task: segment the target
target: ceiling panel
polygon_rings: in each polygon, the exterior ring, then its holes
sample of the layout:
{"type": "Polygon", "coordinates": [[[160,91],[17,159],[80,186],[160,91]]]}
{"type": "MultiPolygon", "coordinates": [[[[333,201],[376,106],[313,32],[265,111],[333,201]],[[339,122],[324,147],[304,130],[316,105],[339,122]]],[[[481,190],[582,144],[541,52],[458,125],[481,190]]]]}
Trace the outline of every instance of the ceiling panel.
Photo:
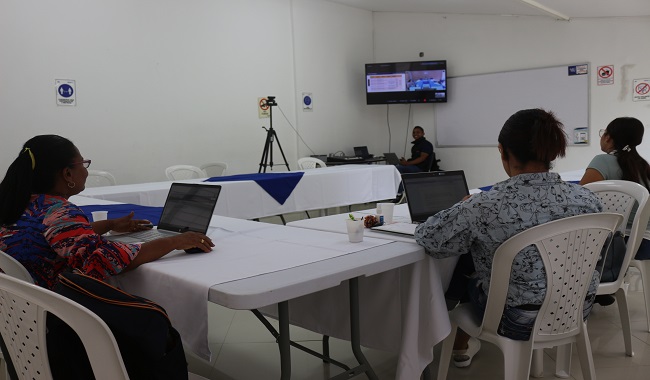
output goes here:
{"type": "MultiPolygon", "coordinates": [[[[427,12],[453,14],[513,15],[547,16],[554,17],[547,13],[528,4],[521,0],[327,0],[365,10],[381,12],[427,12]]],[[[536,0],[539,4],[571,18],[626,16],[650,16],[650,0],[536,0]]]]}

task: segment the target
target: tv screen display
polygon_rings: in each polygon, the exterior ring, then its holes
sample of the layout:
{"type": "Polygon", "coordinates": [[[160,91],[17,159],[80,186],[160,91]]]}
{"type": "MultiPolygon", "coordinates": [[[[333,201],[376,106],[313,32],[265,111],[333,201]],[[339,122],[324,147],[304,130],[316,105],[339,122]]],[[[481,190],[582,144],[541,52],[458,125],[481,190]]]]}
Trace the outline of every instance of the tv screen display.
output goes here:
{"type": "Polygon", "coordinates": [[[422,103],[434,103],[447,102],[446,65],[446,60],[403,62],[393,63],[374,63],[365,65],[366,81],[366,92],[367,104],[399,104],[422,103]]]}

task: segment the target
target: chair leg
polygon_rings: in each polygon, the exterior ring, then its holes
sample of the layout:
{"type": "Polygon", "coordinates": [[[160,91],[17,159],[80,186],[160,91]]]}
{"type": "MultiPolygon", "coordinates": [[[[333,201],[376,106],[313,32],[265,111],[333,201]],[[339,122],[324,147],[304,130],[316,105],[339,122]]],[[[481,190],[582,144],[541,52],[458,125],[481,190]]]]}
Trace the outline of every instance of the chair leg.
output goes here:
{"type": "Polygon", "coordinates": [[[583,378],[586,380],[596,380],[595,370],[591,348],[586,325],[583,321],[582,329],[581,333],[576,336],[576,342],[578,354],[582,371],[583,378]]]}
{"type": "Polygon", "coordinates": [[[647,327],[647,331],[650,332],[650,262],[643,260],[635,260],[633,265],[638,269],[641,275],[641,278],[644,296],[645,301],[646,313],[647,327]]]}
{"type": "Polygon", "coordinates": [[[619,314],[621,321],[626,355],[632,357],[634,354],[632,348],[631,330],[631,326],[628,307],[626,293],[622,287],[617,290],[615,294],[619,310],[619,314]]]}
{"type": "Polygon", "coordinates": [[[515,343],[513,340],[504,344],[500,345],[504,359],[504,380],[515,380],[528,379],[530,372],[531,364],[533,357],[532,346],[529,342],[515,343]]]}
{"type": "Polygon", "coordinates": [[[571,359],[572,349],[571,350],[572,344],[570,343],[557,347],[556,358],[556,363],[555,376],[559,378],[570,378],[571,359]]]}
{"type": "Polygon", "coordinates": [[[533,349],[533,354],[530,373],[530,376],[536,378],[543,378],[543,367],[544,353],[543,349],[533,349]]]}
{"type": "Polygon", "coordinates": [[[457,325],[452,324],[450,333],[443,341],[440,357],[438,369],[437,380],[446,380],[450,364],[451,364],[451,359],[453,348],[454,343],[456,335],[457,325]]]}

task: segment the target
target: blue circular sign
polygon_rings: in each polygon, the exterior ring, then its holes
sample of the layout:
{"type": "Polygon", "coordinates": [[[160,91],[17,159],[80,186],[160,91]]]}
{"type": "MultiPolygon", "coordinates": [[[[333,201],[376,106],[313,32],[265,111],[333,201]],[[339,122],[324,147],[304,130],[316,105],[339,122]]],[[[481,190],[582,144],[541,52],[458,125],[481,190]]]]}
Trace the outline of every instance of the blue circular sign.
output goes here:
{"type": "Polygon", "coordinates": [[[72,96],[74,92],[73,88],[69,85],[67,84],[63,84],[59,86],[58,91],[59,95],[60,95],[63,97],[68,98],[72,96]]]}
{"type": "Polygon", "coordinates": [[[305,96],[303,100],[304,104],[308,106],[311,105],[312,101],[311,97],[309,96],[305,96]]]}

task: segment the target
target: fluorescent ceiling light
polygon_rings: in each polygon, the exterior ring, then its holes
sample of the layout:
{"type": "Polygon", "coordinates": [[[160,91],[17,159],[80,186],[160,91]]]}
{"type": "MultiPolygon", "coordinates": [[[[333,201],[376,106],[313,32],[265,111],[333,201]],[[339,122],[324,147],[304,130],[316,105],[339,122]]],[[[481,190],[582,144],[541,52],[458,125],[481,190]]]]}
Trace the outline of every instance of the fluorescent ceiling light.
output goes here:
{"type": "Polygon", "coordinates": [[[564,21],[569,21],[570,17],[564,14],[554,10],[533,0],[520,0],[520,1],[530,5],[551,15],[559,19],[566,20],[564,21]]]}

